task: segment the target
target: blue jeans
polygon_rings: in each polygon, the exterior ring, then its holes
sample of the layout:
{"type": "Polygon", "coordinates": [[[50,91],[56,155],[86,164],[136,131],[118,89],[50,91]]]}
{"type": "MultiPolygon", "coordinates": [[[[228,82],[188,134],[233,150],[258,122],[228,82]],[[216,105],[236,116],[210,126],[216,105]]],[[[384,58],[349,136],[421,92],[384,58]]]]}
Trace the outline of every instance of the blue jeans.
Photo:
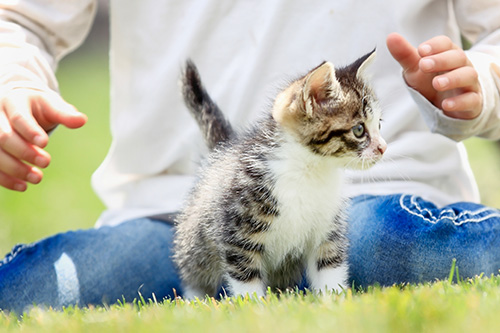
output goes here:
{"type": "MultiPolygon", "coordinates": [[[[33,244],[16,246],[0,264],[0,309],[21,313],[33,304],[49,306],[56,308],[76,304],[80,306],[114,303],[118,300],[131,301],[141,295],[146,299],[154,297],[159,301],[164,298],[182,294],[179,276],[171,259],[171,250],[174,228],[172,224],[150,218],[143,218],[130,221],[117,226],[62,233],[33,244]]],[[[417,197],[406,195],[360,196],[353,199],[350,214],[350,248],[349,259],[351,279],[357,285],[365,286],[377,283],[383,285],[406,282],[420,282],[447,278],[455,257],[461,277],[470,277],[482,273],[488,274],[497,273],[500,268],[500,211],[472,203],[460,203],[440,208],[417,197]]]]}

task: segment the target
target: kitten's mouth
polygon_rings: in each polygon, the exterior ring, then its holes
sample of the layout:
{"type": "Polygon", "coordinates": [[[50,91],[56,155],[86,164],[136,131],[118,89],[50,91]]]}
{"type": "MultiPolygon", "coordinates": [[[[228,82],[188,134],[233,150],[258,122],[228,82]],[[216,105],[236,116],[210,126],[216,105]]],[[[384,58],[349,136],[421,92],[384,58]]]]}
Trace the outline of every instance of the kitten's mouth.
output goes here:
{"type": "Polygon", "coordinates": [[[346,166],[347,169],[360,170],[366,170],[372,167],[382,159],[382,155],[368,158],[364,157],[359,157],[355,158],[355,160],[350,163],[347,163],[346,166]]]}

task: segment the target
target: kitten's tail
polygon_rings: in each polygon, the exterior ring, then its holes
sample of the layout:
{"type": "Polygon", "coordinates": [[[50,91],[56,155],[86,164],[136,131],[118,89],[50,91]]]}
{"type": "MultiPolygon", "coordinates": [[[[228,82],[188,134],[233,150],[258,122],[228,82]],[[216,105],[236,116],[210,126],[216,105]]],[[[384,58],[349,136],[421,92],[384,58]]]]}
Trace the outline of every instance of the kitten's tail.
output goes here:
{"type": "Polygon", "coordinates": [[[212,149],[220,143],[229,140],[234,134],[232,127],[219,108],[212,100],[208,94],[202,83],[197,69],[194,63],[189,58],[186,62],[185,70],[182,75],[182,92],[185,103],[201,129],[203,136],[208,147],[212,149]]]}

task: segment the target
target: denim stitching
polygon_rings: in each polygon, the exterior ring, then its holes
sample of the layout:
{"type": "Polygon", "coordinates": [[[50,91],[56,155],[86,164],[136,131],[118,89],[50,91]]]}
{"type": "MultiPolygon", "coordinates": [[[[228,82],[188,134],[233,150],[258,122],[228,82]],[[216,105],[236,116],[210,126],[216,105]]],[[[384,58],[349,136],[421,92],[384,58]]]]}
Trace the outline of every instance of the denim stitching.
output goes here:
{"type": "MultiPolygon", "coordinates": [[[[419,211],[419,213],[415,212],[405,205],[403,201],[404,198],[409,196],[410,195],[402,195],[400,198],[400,206],[406,211],[412,215],[416,216],[430,223],[431,223],[435,224],[438,219],[439,218],[434,217],[434,215],[430,210],[422,208],[416,201],[416,197],[414,196],[410,196],[410,203],[419,211]],[[425,217],[423,213],[421,212],[425,212],[432,217],[432,219],[425,217]]],[[[450,217],[441,217],[441,219],[453,219],[450,217]]],[[[452,210],[448,210],[441,212],[444,213],[449,212],[452,210]]]]}
{"type": "Polygon", "coordinates": [[[456,225],[461,225],[465,223],[479,223],[491,218],[500,218],[500,212],[488,207],[483,208],[476,211],[464,211],[457,215],[452,217],[450,216],[441,216],[445,213],[454,211],[450,209],[444,210],[441,212],[439,217],[436,218],[429,209],[423,208],[416,202],[416,196],[410,196],[410,203],[419,211],[418,213],[410,209],[404,202],[404,198],[408,197],[410,195],[401,195],[400,200],[400,205],[404,210],[410,214],[418,217],[430,223],[435,224],[440,220],[447,219],[452,221],[456,225]],[[488,211],[492,213],[482,217],[476,218],[472,218],[466,219],[462,221],[456,221],[468,214],[472,216],[476,216],[483,213],[488,211]],[[426,212],[432,218],[425,217],[421,212],[426,212]]]}
{"type": "MultiPolygon", "coordinates": [[[[401,207],[408,213],[411,215],[417,216],[418,217],[430,223],[434,223],[433,221],[425,217],[421,214],[415,212],[411,210],[404,204],[403,199],[407,196],[405,195],[401,195],[400,198],[399,202],[401,207]]],[[[413,197],[409,200],[411,201],[413,198],[413,197]]]]}
{"type": "MultiPolygon", "coordinates": [[[[418,204],[416,200],[416,196],[411,196],[410,202],[421,212],[426,212],[431,216],[434,218],[434,214],[430,210],[425,208],[421,208],[419,204],[418,204]]],[[[441,217],[442,214],[443,215],[450,212],[453,213],[453,210],[451,209],[448,209],[441,211],[440,216],[438,219],[441,218],[450,218],[448,217],[441,217]]]]}
{"type": "Polygon", "coordinates": [[[421,214],[415,213],[408,208],[403,202],[403,197],[407,197],[409,195],[403,195],[400,200],[400,203],[403,208],[404,209],[411,214],[418,216],[427,221],[431,223],[435,223],[441,219],[447,219],[452,220],[454,224],[459,225],[471,222],[475,223],[480,222],[493,217],[500,217],[500,212],[494,212],[495,210],[491,208],[486,207],[481,209],[477,211],[464,211],[457,215],[452,217],[446,216],[440,216],[444,214],[442,213],[453,212],[453,209],[448,209],[441,212],[438,218],[434,217],[434,214],[430,210],[421,208],[419,204],[416,201],[416,196],[411,196],[410,202],[421,212],[426,211],[433,219],[426,218],[421,214]],[[455,221],[468,214],[475,216],[483,213],[487,211],[492,211],[492,213],[483,217],[476,219],[470,218],[463,221],[457,222],[455,221]]]}

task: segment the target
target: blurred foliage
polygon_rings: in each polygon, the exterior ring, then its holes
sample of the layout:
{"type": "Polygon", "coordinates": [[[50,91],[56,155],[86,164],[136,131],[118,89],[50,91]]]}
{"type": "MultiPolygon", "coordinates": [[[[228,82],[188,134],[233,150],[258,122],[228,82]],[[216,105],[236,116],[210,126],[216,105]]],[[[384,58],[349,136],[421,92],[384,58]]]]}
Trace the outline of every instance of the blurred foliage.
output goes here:
{"type": "Polygon", "coordinates": [[[467,149],[471,166],[479,187],[481,195],[481,202],[486,205],[500,209],[500,142],[490,141],[478,138],[470,138],[465,143],[467,149]]]}

